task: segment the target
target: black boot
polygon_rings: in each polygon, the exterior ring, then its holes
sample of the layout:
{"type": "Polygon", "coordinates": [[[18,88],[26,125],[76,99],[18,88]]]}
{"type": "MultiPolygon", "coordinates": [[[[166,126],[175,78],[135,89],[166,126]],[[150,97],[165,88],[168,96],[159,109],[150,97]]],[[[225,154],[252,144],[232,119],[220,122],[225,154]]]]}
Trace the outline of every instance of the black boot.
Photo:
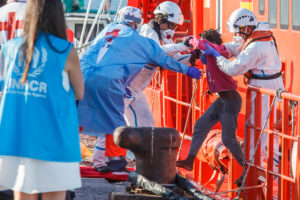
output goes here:
{"type": "Polygon", "coordinates": [[[241,187],[244,179],[245,174],[244,170],[242,174],[234,183],[235,185],[236,183],[238,187],[241,187]]]}
{"type": "Polygon", "coordinates": [[[177,161],[176,164],[177,167],[183,168],[189,171],[192,171],[193,169],[193,165],[195,158],[195,156],[189,155],[188,156],[185,160],[177,161]]]}
{"type": "Polygon", "coordinates": [[[114,172],[127,171],[126,168],[127,162],[125,158],[124,157],[120,157],[120,159],[115,160],[111,160],[107,162],[107,165],[111,172],[114,172]]]}

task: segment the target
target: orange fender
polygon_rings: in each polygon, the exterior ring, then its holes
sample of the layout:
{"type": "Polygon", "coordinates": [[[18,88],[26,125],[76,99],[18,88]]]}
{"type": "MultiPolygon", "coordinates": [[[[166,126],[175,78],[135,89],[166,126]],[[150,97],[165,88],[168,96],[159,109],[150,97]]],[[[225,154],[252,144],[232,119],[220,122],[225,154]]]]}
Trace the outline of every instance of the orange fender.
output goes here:
{"type": "Polygon", "coordinates": [[[80,141],[80,145],[81,151],[82,159],[84,159],[88,157],[93,156],[93,153],[81,142],[80,141]]]}
{"type": "MultiPolygon", "coordinates": [[[[203,162],[207,162],[212,168],[220,172],[222,167],[224,169],[225,173],[228,173],[228,169],[229,153],[228,149],[225,147],[222,141],[222,130],[217,129],[215,130],[211,130],[201,146],[200,150],[197,155],[198,159],[203,162]]],[[[238,142],[241,142],[242,140],[241,138],[237,137],[238,142]]]]}

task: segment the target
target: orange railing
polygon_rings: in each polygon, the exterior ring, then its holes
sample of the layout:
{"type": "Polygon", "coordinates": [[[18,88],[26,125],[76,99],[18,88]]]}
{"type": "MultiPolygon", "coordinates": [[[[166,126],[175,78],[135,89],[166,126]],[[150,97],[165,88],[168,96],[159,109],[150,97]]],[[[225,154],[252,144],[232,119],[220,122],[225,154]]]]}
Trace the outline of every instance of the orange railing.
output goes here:
{"type": "MultiPolygon", "coordinates": [[[[292,102],[300,105],[300,96],[295,95],[285,92],[281,93],[282,108],[279,113],[282,115],[281,130],[274,129],[274,110],[270,114],[267,127],[264,131],[268,136],[268,141],[267,158],[272,158],[267,160],[266,166],[261,165],[260,145],[252,163],[248,162],[248,166],[251,166],[246,183],[246,191],[241,193],[249,198],[248,199],[292,199],[300,199],[300,178],[297,181],[291,174],[291,143],[297,144],[300,139],[299,126],[300,128],[300,109],[295,109],[295,113],[291,113],[289,106],[292,102]],[[274,134],[280,138],[281,157],[279,164],[278,172],[273,169],[274,134]]],[[[191,109],[191,113],[187,117],[192,91],[191,86],[188,88],[186,84],[196,86],[191,81],[181,74],[177,74],[163,71],[162,75],[160,88],[156,88],[156,97],[160,102],[160,109],[153,105],[156,113],[155,117],[161,120],[159,125],[163,127],[174,127],[182,134],[186,134],[183,150],[180,157],[184,159],[190,144],[192,128],[196,121],[210,104],[210,97],[206,93],[207,88],[205,76],[197,83],[198,88],[191,109]]],[[[254,115],[255,117],[254,124],[249,123],[244,127],[247,134],[246,144],[246,152],[247,160],[250,160],[250,146],[248,141],[250,141],[250,130],[254,130],[255,135],[254,139],[256,144],[262,128],[261,124],[261,109],[256,108],[260,108],[262,95],[269,95],[269,108],[276,93],[275,91],[262,88],[252,87],[249,86],[246,93],[246,120],[250,114],[251,108],[251,96],[256,92],[254,115]]],[[[241,174],[242,169],[231,156],[229,163],[229,171],[226,180],[218,194],[214,198],[221,199],[230,199],[236,196],[234,181],[241,174]]],[[[213,171],[208,164],[197,160],[192,173],[182,170],[181,173],[201,186],[209,180],[213,171]]],[[[205,192],[212,194],[216,181],[216,177],[212,182],[202,189],[205,192]]],[[[300,157],[298,156],[296,160],[297,166],[296,177],[300,176],[300,157]]],[[[154,86],[147,88],[147,93],[152,93],[154,86]]],[[[238,133],[242,137],[245,133],[238,133]]],[[[300,151],[299,145],[297,151],[300,151]]]]}
{"type": "MultiPolygon", "coordinates": [[[[267,200],[272,199],[275,197],[282,200],[289,199],[300,199],[295,192],[295,179],[292,174],[292,167],[296,168],[296,166],[291,166],[291,161],[292,157],[296,158],[298,154],[292,154],[292,142],[295,146],[298,143],[300,119],[299,120],[300,110],[298,109],[292,109],[293,104],[296,108],[300,101],[300,96],[294,95],[290,93],[284,92],[279,96],[282,98],[282,108],[276,113],[282,116],[281,128],[274,129],[274,110],[270,111],[270,116],[268,120],[268,127],[264,131],[267,135],[267,161],[266,166],[262,167],[261,164],[261,146],[259,145],[254,158],[254,163],[248,165],[251,165],[250,176],[247,180],[247,185],[258,185],[259,176],[265,178],[265,183],[266,189],[264,193],[250,192],[247,196],[251,199],[259,199],[262,195],[267,200]],[[273,169],[274,164],[273,163],[275,145],[278,145],[281,155],[279,158],[279,163],[278,170],[273,169]],[[279,137],[279,144],[274,144],[274,136],[279,137]],[[273,179],[277,177],[277,181],[273,179]]],[[[257,109],[262,105],[262,95],[266,95],[269,96],[269,103],[268,110],[270,110],[270,106],[276,94],[275,90],[270,90],[262,88],[253,87],[249,86],[247,91],[246,108],[246,120],[251,112],[251,100],[253,93],[256,93],[254,115],[255,117],[254,124],[249,123],[246,127],[247,135],[247,141],[250,141],[250,130],[253,129],[255,133],[254,138],[255,144],[257,143],[261,130],[261,109],[257,109]]],[[[248,161],[250,158],[250,145],[246,145],[246,154],[248,161]]],[[[300,163],[298,159],[294,165],[299,165],[300,163]]]]}

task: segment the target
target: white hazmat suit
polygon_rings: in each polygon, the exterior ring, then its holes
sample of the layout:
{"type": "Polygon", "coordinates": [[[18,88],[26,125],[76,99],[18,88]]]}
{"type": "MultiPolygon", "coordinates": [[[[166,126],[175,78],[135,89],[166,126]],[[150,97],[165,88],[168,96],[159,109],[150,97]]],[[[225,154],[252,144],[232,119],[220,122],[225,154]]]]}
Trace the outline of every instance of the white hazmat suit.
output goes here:
{"type": "MultiPolygon", "coordinates": [[[[125,99],[125,110],[124,115],[129,126],[142,127],[154,127],[154,119],[151,111],[148,104],[146,96],[144,92],[145,89],[149,84],[158,66],[155,66],[147,64],[138,74],[126,89],[131,93],[125,99]]],[[[161,30],[162,41],[160,41],[158,33],[148,24],[144,24],[141,28],[140,33],[142,36],[153,39],[156,43],[160,45],[167,55],[172,56],[176,60],[182,63],[188,65],[191,54],[181,54],[180,52],[187,51],[191,49],[182,43],[176,44],[168,37],[161,30]]],[[[164,31],[169,31],[168,29],[164,31]]]]}
{"type": "MultiPolygon", "coordinates": [[[[225,44],[231,56],[237,56],[233,61],[228,60],[222,56],[217,56],[217,64],[223,72],[231,76],[236,76],[241,75],[246,73],[250,70],[255,75],[259,77],[267,77],[281,72],[281,63],[275,44],[273,40],[267,41],[255,41],[250,43],[246,48],[242,50],[241,45],[239,45],[235,42],[225,44]]],[[[250,79],[249,85],[275,90],[280,89],[284,89],[283,81],[282,76],[272,79],[268,80],[254,79],[250,79]]],[[[262,127],[269,111],[268,106],[268,101],[269,99],[267,95],[262,95],[262,104],[261,127],[262,127]]],[[[263,133],[261,140],[261,151],[262,153],[261,158],[261,162],[266,158],[267,152],[267,134],[263,133]]],[[[274,147],[275,151],[274,158],[275,168],[278,163],[279,151],[278,141],[278,137],[274,136],[274,147]]],[[[270,31],[269,25],[265,22],[258,23],[256,28],[253,32],[253,34],[257,31],[270,31]]],[[[253,91],[252,97],[251,122],[254,123],[254,114],[255,98],[255,94],[253,91]]],[[[252,129],[251,134],[250,150],[252,156],[254,149],[254,132],[252,129]]],[[[276,119],[276,115],[274,118],[276,119]]]]}

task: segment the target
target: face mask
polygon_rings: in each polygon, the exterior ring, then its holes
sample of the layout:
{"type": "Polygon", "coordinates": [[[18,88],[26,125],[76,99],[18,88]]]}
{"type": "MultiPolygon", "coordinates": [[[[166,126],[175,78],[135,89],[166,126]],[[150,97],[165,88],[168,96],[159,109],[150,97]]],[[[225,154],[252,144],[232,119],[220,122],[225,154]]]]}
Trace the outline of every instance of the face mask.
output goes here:
{"type": "Polygon", "coordinates": [[[170,29],[166,29],[168,30],[162,30],[160,31],[162,38],[164,44],[169,44],[173,43],[173,40],[172,39],[174,35],[175,31],[170,29]]]}
{"type": "Polygon", "coordinates": [[[233,41],[237,43],[241,43],[241,44],[245,43],[245,41],[243,37],[241,36],[233,36],[233,41]]]}

